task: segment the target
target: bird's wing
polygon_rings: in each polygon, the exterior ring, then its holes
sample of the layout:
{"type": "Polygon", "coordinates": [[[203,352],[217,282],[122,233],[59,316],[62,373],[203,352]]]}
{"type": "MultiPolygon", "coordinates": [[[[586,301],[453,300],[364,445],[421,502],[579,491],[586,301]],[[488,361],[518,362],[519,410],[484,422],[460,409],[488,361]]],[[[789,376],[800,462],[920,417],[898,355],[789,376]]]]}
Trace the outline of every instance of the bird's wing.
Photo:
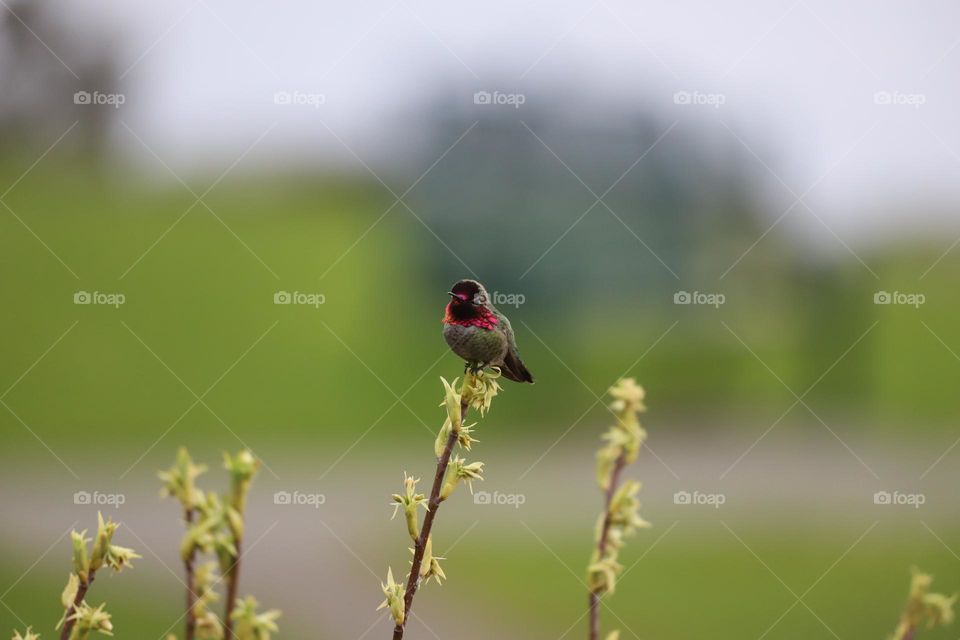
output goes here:
{"type": "Polygon", "coordinates": [[[503,330],[508,342],[508,347],[512,349],[516,349],[516,345],[514,333],[512,326],[508,318],[491,305],[489,307],[496,317],[498,321],[498,324],[503,330]]]}
{"type": "Polygon", "coordinates": [[[518,382],[534,382],[533,376],[526,367],[519,354],[513,330],[508,318],[494,309],[499,325],[502,329],[507,340],[508,349],[504,359],[504,366],[502,373],[509,379],[518,382]]]}

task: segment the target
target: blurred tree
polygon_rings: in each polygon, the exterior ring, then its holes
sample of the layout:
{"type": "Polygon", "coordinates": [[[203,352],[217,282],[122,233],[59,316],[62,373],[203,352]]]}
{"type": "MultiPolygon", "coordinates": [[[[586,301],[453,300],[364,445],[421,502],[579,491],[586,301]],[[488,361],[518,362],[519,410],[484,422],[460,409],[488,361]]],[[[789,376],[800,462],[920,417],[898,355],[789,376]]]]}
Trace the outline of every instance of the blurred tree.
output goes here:
{"type": "Polygon", "coordinates": [[[117,109],[109,105],[78,104],[77,92],[119,94],[112,34],[101,25],[95,28],[76,24],[61,10],[49,3],[16,0],[7,3],[0,10],[0,82],[4,88],[0,95],[0,154],[45,149],[76,121],[77,127],[63,143],[65,148],[73,148],[93,157],[101,155],[110,123],[117,117],[117,109]]]}
{"type": "Polygon", "coordinates": [[[690,127],[679,125],[665,135],[671,123],[640,107],[624,114],[583,113],[570,105],[570,91],[555,90],[540,96],[528,96],[522,108],[491,104],[463,106],[463,100],[439,97],[427,111],[427,132],[418,165],[429,166],[475,121],[478,125],[429,174],[410,197],[414,209],[450,247],[432,267],[447,277],[465,272],[458,256],[495,290],[540,292],[540,303],[573,306],[628,296],[671,303],[672,292],[696,282],[713,281],[730,262],[727,249],[748,247],[768,224],[761,214],[754,178],[740,151],[690,127]]]}

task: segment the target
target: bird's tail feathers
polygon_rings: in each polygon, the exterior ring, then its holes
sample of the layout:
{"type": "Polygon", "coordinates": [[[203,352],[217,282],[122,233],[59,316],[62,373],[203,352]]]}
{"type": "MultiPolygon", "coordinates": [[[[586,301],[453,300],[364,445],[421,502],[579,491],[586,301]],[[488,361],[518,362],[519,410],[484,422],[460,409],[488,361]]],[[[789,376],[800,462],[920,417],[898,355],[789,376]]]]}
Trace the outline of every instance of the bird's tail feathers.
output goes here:
{"type": "Polygon", "coordinates": [[[526,383],[534,383],[534,378],[518,355],[514,350],[509,350],[504,359],[504,364],[501,368],[501,372],[504,377],[515,382],[526,383]]]}

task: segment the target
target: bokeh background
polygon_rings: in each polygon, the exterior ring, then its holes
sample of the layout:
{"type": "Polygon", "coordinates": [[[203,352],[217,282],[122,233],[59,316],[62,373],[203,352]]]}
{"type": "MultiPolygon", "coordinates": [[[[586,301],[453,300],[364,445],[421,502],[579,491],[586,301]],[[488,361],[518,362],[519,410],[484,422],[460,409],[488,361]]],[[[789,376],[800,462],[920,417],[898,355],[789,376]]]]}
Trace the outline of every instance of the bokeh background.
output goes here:
{"type": "Polygon", "coordinates": [[[621,376],[634,376],[647,389],[649,445],[629,474],[643,481],[644,515],[655,525],[635,538],[622,556],[628,570],[602,617],[625,638],[884,638],[895,626],[913,565],[932,572],[946,593],[960,589],[960,522],[956,510],[960,321],[960,179],[960,11],[955,3],[768,2],[638,4],[616,0],[465,4],[401,0],[332,4],[293,0],[265,5],[208,0],[151,3],[0,0],[0,296],[0,423],[1,429],[0,630],[31,625],[51,639],[69,556],[68,529],[95,527],[97,505],[76,503],[75,492],[122,497],[122,506],[100,506],[125,524],[118,539],[145,555],[131,574],[97,581],[90,600],[110,602],[118,638],[159,639],[181,629],[178,509],[157,496],[156,470],[170,464],[180,444],[213,467],[204,486],[223,485],[219,452],[249,446],[265,463],[252,499],[242,590],[283,611],[281,638],[384,638],[391,625],[376,607],[387,565],[402,573],[408,542],[387,503],[406,472],[429,477],[442,376],[457,377],[463,366],[439,337],[449,283],[466,276],[482,280],[512,320],[536,386],[508,385],[480,429],[473,457],[486,461],[485,490],[523,504],[476,504],[465,491],[445,506],[434,535],[450,581],[419,592],[410,638],[581,638],[586,636],[584,571],[602,498],[593,481],[593,452],[611,416],[604,408],[604,391],[621,376]],[[324,496],[321,506],[275,504],[282,491],[324,496]],[[275,304],[281,292],[323,304],[275,304]],[[682,504],[678,491],[723,504],[682,504]]]}

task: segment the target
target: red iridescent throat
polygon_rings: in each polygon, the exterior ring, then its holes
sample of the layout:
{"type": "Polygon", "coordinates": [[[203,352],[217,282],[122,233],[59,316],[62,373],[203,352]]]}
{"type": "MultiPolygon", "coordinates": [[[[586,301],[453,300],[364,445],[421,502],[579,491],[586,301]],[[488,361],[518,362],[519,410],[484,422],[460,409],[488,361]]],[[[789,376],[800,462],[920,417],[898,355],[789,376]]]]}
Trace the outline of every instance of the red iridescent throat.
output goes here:
{"type": "Polygon", "coordinates": [[[457,317],[451,309],[455,302],[452,301],[447,304],[443,321],[445,324],[465,326],[477,326],[491,331],[498,322],[495,315],[483,306],[472,307],[476,314],[470,317],[457,317]]]}

